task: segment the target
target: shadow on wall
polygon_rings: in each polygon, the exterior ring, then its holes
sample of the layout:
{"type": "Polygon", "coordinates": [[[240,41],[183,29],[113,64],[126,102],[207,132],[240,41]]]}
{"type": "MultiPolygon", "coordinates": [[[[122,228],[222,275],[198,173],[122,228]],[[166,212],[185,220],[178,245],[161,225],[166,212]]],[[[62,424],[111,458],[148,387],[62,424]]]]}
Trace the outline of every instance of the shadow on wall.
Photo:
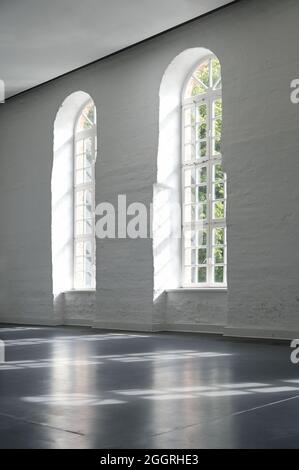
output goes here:
{"type": "Polygon", "coordinates": [[[180,236],[181,230],[181,110],[182,94],[184,86],[196,66],[205,56],[213,54],[209,49],[197,47],[185,50],[177,56],[168,66],[163,76],[160,88],[159,131],[159,142],[157,162],[157,180],[153,190],[153,247],[154,269],[154,301],[158,300],[159,296],[168,289],[173,289],[181,287],[181,240],[180,236]]]}

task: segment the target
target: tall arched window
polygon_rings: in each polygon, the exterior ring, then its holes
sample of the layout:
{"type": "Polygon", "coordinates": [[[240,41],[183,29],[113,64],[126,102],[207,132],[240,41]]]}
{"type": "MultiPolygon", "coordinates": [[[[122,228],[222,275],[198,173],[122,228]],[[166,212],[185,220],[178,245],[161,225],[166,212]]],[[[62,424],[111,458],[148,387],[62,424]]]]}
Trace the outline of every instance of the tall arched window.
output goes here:
{"type": "Polygon", "coordinates": [[[182,116],[182,186],[183,220],[183,247],[182,251],[183,287],[225,287],[227,282],[226,277],[227,254],[226,231],[226,176],[223,170],[221,148],[222,122],[222,94],[221,71],[219,60],[213,55],[209,55],[202,60],[187,81],[183,91],[182,116]]]}
{"type": "Polygon", "coordinates": [[[97,149],[96,128],[96,107],[91,99],[83,108],[80,112],[75,126],[74,159],[74,289],[91,289],[95,288],[95,223],[94,219],[95,209],[95,165],[97,149]]]}

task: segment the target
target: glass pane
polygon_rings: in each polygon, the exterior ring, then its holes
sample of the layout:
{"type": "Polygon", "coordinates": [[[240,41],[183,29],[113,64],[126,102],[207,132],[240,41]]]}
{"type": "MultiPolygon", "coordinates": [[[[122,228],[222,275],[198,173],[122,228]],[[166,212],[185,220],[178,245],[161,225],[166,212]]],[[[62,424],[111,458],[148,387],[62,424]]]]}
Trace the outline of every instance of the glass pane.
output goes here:
{"type": "Polygon", "coordinates": [[[84,225],[85,233],[86,235],[90,235],[92,232],[93,227],[93,223],[92,219],[87,219],[86,221],[85,219],[84,225]]]}
{"type": "Polygon", "coordinates": [[[214,186],[214,199],[224,199],[225,195],[225,192],[224,183],[216,183],[214,186]]]}
{"type": "Polygon", "coordinates": [[[205,104],[201,104],[197,106],[197,118],[196,118],[198,123],[206,123],[207,119],[207,105],[205,104]]]}
{"type": "Polygon", "coordinates": [[[197,220],[206,220],[207,218],[207,204],[200,204],[198,205],[197,216],[197,220]]]}
{"type": "Polygon", "coordinates": [[[207,262],[207,250],[204,248],[198,250],[198,261],[197,259],[198,264],[206,264],[207,262]]]}
{"type": "Polygon", "coordinates": [[[206,246],[207,244],[207,230],[200,230],[202,231],[198,231],[198,246],[206,246]]]}
{"type": "Polygon", "coordinates": [[[78,271],[83,271],[84,269],[84,258],[82,257],[76,257],[75,260],[75,270],[78,271]]]}
{"type": "Polygon", "coordinates": [[[202,62],[193,75],[197,79],[201,82],[207,87],[209,87],[209,60],[205,60],[207,61],[202,62]]]}
{"type": "Polygon", "coordinates": [[[77,206],[75,212],[76,221],[77,220],[83,220],[84,216],[84,206],[77,206]]]}
{"type": "Polygon", "coordinates": [[[84,243],[84,246],[85,256],[91,257],[92,255],[92,245],[90,241],[88,241],[84,243]]]}
{"type": "Polygon", "coordinates": [[[212,61],[212,80],[213,86],[218,82],[221,77],[221,68],[219,60],[217,58],[213,58],[212,61]]]}
{"type": "Polygon", "coordinates": [[[75,272],[75,285],[78,289],[79,288],[84,286],[84,273],[82,272],[75,272]]]}
{"type": "Polygon", "coordinates": [[[217,164],[215,165],[214,166],[214,181],[220,181],[224,179],[224,173],[221,164],[217,164]]]}
{"type": "Polygon", "coordinates": [[[221,245],[225,244],[225,229],[223,228],[218,228],[214,229],[214,244],[217,245],[221,245]]]}
{"type": "Polygon", "coordinates": [[[186,91],[185,97],[188,98],[198,95],[204,92],[205,92],[205,87],[200,84],[199,83],[199,82],[192,77],[189,82],[187,86],[186,91]]]}
{"type": "Polygon", "coordinates": [[[224,281],[224,266],[216,266],[214,269],[214,282],[217,283],[223,283],[224,281]]]}
{"type": "Polygon", "coordinates": [[[92,180],[92,169],[91,167],[87,167],[86,169],[85,167],[84,174],[84,183],[90,183],[92,180]]]}
{"type": "Polygon", "coordinates": [[[194,158],[194,147],[191,145],[186,145],[184,149],[184,161],[187,162],[192,161],[194,158]]]}
{"type": "Polygon", "coordinates": [[[75,232],[76,236],[80,236],[84,234],[84,225],[83,221],[77,221],[75,225],[75,232]]]}
{"type": "Polygon", "coordinates": [[[76,205],[83,205],[84,203],[84,191],[77,191],[76,194],[76,205]]]}
{"type": "Polygon", "coordinates": [[[201,186],[199,187],[198,188],[198,193],[197,191],[198,197],[198,202],[205,202],[207,199],[207,186],[201,186]]]}
{"type": "Polygon", "coordinates": [[[191,247],[196,246],[196,232],[192,230],[188,230],[184,232],[184,235],[185,247],[191,247]]]}
{"type": "Polygon", "coordinates": [[[84,242],[76,242],[75,249],[75,255],[76,257],[81,256],[83,256],[84,252],[84,242]]]}
{"type": "Polygon", "coordinates": [[[213,139],[213,155],[217,155],[221,153],[221,140],[217,140],[213,139]]]}
{"type": "Polygon", "coordinates": [[[197,169],[197,184],[207,183],[207,167],[201,167],[197,169]]]}
{"type": "Polygon", "coordinates": [[[196,157],[197,159],[204,158],[207,156],[207,143],[206,141],[202,141],[197,143],[197,155],[196,157]]]}
{"type": "Polygon", "coordinates": [[[83,152],[83,140],[81,139],[82,140],[78,140],[76,143],[76,154],[82,154],[83,152]]]}
{"type": "Polygon", "coordinates": [[[92,150],[92,140],[89,136],[89,138],[84,139],[84,152],[87,154],[91,154],[92,150]]]}
{"type": "Polygon", "coordinates": [[[194,185],[196,181],[195,178],[196,174],[194,169],[187,169],[189,170],[185,170],[185,186],[189,186],[194,185]]]}
{"type": "Polygon", "coordinates": [[[200,283],[205,283],[206,281],[206,268],[204,267],[199,267],[201,268],[197,268],[197,282],[200,283]]]}
{"type": "Polygon", "coordinates": [[[83,169],[84,163],[84,156],[81,154],[76,157],[76,168],[77,170],[82,169],[83,169]]]}
{"type": "Polygon", "coordinates": [[[192,141],[192,128],[190,127],[186,127],[184,133],[184,142],[186,145],[191,143],[192,141]]]}
{"type": "Polygon", "coordinates": [[[196,191],[195,187],[187,187],[185,190],[185,202],[186,204],[191,203],[195,203],[196,201],[196,191]]]}
{"type": "Polygon", "coordinates": [[[75,183],[76,185],[83,184],[84,180],[84,174],[83,170],[79,170],[75,172],[75,183]]]}
{"type": "Polygon", "coordinates": [[[221,118],[222,114],[222,100],[220,97],[213,102],[213,118],[221,118]]]}
{"type": "Polygon", "coordinates": [[[224,248],[222,247],[216,247],[218,248],[214,248],[214,264],[223,264],[224,262],[224,248]]]}
{"type": "Polygon", "coordinates": [[[193,107],[190,107],[184,110],[184,126],[193,126],[195,122],[194,109],[193,107]]]}
{"type": "Polygon", "coordinates": [[[214,219],[221,219],[225,217],[225,205],[224,201],[218,201],[213,204],[213,209],[214,219]]]}
{"type": "Polygon", "coordinates": [[[197,140],[202,140],[207,138],[207,127],[206,123],[203,123],[197,126],[196,137],[197,140]]]}
{"type": "Polygon", "coordinates": [[[195,215],[196,211],[195,207],[197,206],[190,205],[186,205],[184,211],[184,219],[185,223],[189,223],[195,220],[195,215]]]}

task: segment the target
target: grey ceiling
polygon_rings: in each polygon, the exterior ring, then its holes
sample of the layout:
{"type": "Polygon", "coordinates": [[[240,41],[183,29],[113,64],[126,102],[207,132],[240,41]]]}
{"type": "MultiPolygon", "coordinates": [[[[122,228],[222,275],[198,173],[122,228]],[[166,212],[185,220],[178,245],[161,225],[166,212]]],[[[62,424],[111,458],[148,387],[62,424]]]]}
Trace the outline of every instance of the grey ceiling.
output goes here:
{"type": "Polygon", "coordinates": [[[0,78],[5,82],[6,98],[41,83],[149,37],[202,14],[229,3],[234,0],[68,0],[0,0],[0,78]]]}

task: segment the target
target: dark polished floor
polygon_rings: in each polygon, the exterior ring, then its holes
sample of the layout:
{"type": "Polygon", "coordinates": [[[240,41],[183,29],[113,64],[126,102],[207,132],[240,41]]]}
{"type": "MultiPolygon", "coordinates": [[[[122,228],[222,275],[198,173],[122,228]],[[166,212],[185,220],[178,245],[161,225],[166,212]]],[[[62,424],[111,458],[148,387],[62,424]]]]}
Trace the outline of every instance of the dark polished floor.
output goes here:
{"type": "Polygon", "coordinates": [[[0,448],[295,448],[299,448],[299,367],[290,362],[290,348],[288,344],[236,341],[210,336],[179,334],[117,334],[82,328],[33,328],[3,326],[0,330],[0,337],[6,344],[6,362],[0,365],[0,448]]]}

